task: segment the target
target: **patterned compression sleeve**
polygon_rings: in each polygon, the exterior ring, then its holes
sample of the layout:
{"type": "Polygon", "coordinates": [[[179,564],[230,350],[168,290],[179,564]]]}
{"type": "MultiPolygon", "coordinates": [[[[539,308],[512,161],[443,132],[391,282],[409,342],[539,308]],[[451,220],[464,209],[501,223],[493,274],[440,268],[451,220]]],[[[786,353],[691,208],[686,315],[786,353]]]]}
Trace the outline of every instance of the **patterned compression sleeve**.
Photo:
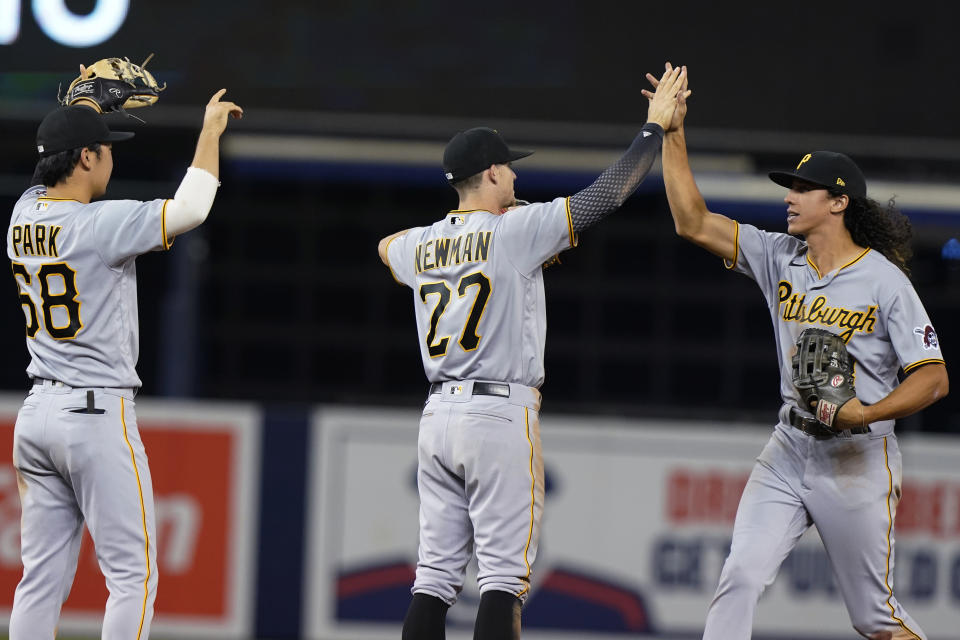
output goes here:
{"type": "Polygon", "coordinates": [[[579,232],[595,224],[621,206],[636,189],[648,173],[661,147],[664,133],[660,125],[653,123],[646,123],[625,154],[615,163],[609,167],[589,186],[570,197],[570,212],[574,231],[579,232]]]}

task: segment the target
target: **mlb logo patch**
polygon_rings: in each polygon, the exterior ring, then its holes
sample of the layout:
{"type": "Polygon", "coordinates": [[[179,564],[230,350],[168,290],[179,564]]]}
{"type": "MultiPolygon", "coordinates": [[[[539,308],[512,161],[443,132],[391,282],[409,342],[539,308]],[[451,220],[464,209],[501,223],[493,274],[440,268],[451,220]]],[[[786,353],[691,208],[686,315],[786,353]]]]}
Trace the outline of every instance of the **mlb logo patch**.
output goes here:
{"type": "Polygon", "coordinates": [[[457,385],[451,385],[449,388],[449,393],[452,395],[461,395],[463,392],[463,387],[462,383],[457,385]]]}
{"type": "Polygon", "coordinates": [[[452,215],[449,219],[451,225],[456,226],[463,226],[466,220],[465,216],[459,215],[452,215]]]}

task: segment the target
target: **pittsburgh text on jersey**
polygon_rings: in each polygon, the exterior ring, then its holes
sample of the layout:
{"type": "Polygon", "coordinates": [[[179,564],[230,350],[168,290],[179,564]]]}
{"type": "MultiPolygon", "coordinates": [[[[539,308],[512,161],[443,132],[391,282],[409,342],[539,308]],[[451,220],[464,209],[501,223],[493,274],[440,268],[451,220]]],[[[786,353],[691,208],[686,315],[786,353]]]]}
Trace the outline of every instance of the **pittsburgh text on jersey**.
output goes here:
{"type": "Polygon", "coordinates": [[[451,238],[436,238],[417,244],[414,257],[416,273],[438,268],[472,262],[487,262],[492,232],[490,231],[466,232],[451,238]]]}
{"type": "Polygon", "coordinates": [[[841,307],[828,305],[826,296],[818,294],[808,306],[806,302],[806,294],[794,293],[792,283],[782,279],[778,286],[778,299],[781,310],[781,316],[784,321],[793,321],[801,323],[815,323],[830,327],[835,326],[845,329],[839,335],[846,343],[857,331],[869,333],[873,331],[876,321],[876,305],[869,306],[866,311],[854,311],[841,307]]]}

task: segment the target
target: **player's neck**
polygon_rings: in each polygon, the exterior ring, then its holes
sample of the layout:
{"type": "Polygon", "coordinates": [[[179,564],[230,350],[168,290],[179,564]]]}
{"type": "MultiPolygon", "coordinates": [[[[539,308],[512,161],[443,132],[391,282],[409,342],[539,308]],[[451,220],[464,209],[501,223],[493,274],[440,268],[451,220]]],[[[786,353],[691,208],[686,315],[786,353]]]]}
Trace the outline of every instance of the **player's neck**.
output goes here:
{"type": "Polygon", "coordinates": [[[482,193],[478,191],[474,191],[460,198],[458,210],[465,211],[472,211],[477,210],[488,211],[492,213],[497,214],[501,211],[502,207],[496,194],[482,193]]]}
{"type": "Polygon", "coordinates": [[[61,199],[71,199],[76,200],[82,203],[89,203],[93,196],[92,189],[81,181],[68,179],[68,180],[55,186],[47,188],[47,197],[61,199]]]}
{"type": "Polygon", "coordinates": [[[825,275],[848,264],[866,249],[855,243],[847,230],[843,227],[842,231],[816,231],[808,235],[805,239],[807,243],[810,260],[814,263],[821,274],[825,275]]]}

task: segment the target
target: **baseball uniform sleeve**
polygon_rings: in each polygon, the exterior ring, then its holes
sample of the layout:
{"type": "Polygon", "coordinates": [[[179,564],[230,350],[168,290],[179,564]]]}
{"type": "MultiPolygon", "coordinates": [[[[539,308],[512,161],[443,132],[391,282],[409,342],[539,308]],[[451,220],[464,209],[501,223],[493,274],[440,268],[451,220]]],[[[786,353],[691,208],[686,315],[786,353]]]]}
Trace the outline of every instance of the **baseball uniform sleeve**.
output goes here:
{"type": "Polygon", "coordinates": [[[783,264],[795,256],[802,245],[801,241],[786,234],[766,232],[748,224],[737,223],[736,231],[735,254],[732,262],[724,261],[725,266],[729,269],[743,273],[757,282],[768,301],[776,294],[783,264]]]}
{"type": "Polygon", "coordinates": [[[117,200],[105,201],[94,213],[93,227],[98,250],[105,263],[112,267],[118,266],[130,258],[155,250],[168,249],[171,243],[166,234],[165,223],[165,212],[168,200],[159,199],[145,202],[129,200],[117,200]]]}
{"type": "Polygon", "coordinates": [[[396,281],[401,284],[412,287],[415,282],[416,269],[413,253],[416,243],[415,238],[421,236],[421,228],[415,228],[410,230],[405,234],[390,241],[387,247],[387,256],[391,273],[396,281]]]}
{"type": "Polygon", "coordinates": [[[577,238],[573,229],[569,206],[569,198],[562,197],[547,203],[536,203],[517,208],[503,214],[496,230],[496,246],[505,250],[509,260],[521,274],[531,274],[546,261],[562,251],[576,246],[577,238]]]}
{"type": "Polygon", "coordinates": [[[922,365],[937,362],[944,362],[937,335],[919,297],[911,284],[907,283],[897,289],[889,302],[884,306],[889,336],[902,368],[907,373],[922,365]]]}

